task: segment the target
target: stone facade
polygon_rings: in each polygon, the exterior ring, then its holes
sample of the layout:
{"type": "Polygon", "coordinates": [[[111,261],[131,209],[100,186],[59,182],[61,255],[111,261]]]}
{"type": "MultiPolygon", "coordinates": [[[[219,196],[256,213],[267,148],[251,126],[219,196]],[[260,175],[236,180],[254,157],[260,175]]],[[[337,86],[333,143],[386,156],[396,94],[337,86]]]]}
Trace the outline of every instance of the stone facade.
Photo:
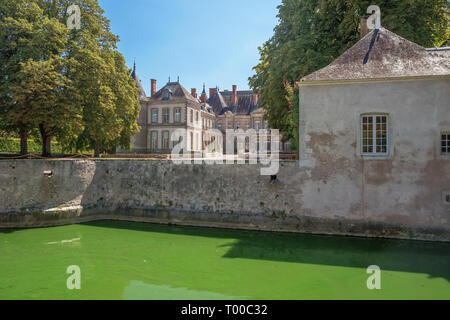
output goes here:
{"type": "MultiPolygon", "coordinates": [[[[140,132],[132,138],[132,153],[170,154],[177,142],[171,142],[172,134],[178,129],[187,129],[187,150],[191,152],[199,152],[206,155],[206,144],[204,138],[207,130],[216,129],[225,134],[227,129],[234,130],[242,129],[245,131],[251,129],[259,130],[268,128],[268,124],[264,119],[265,110],[260,107],[259,96],[251,91],[238,91],[235,85],[232,91],[225,91],[221,92],[216,88],[209,91],[210,95],[208,99],[205,86],[199,99],[195,89],[191,89],[190,93],[178,82],[170,82],[156,92],[156,80],[151,80],[151,96],[147,97],[134,67],[132,76],[136,81],[139,92],[141,107],[138,123],[141,128],[140,132]]],[[[280,151],[289,151],[289,143],[281,144],[280,151]]],[[[224,145],[221,151],[226,150],[224,145]]]]}

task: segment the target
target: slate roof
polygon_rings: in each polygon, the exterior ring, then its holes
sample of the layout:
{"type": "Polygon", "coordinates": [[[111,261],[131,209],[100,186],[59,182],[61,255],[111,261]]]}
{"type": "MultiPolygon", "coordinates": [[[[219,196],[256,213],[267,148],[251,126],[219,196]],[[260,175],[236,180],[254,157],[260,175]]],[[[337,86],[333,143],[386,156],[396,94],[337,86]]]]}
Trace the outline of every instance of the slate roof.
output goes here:
{"type": "Polygon", "coordinates": [[[142,85],[142,83],[138,76],[136,69],[136,65],[134,65],[133,72],[132,70],[131,77],[135,80],[139,93],[139,97],[140,99],[144,99],[146,98],[146,94],[144,89],[142,85]]]}
{"type": "Polygon", "coordinates": [[[167,90],[171,93],[171,99],[186,99],[198,103],[198,100],[193,97],[179,82],[169,82],[162,88],[151,97],[150,100],[164,100],[164,95],[167,90]]]}
{"type": "Polygon", "coordinates": [[[209,105],[211,105],[214,111],[218,115],[222,115],[227,112],[231,112],[236,115],[249,115],[260,107],[259,101],[255,106],[253,103],[253,91],[249,90],[244,91],[237,91],[237,105],[232,105],[233,99],[233,91],[221,91],[223,92],[216,91],[207,101],[209,105]]]}
{"type": "Polygon", "coordinates": [[[228,107],[227,103],[226,103],[224,98],[220,92],[218,91],[216,91],[207,101],[207,102],[212,108],[215,114],[219,114],[223,111],[222,110],[228,107]]]}
{"type": "Polygon", "coordinates": [[[301,79],[300,82],[347,80],[374,79],[400,78],[424,76],[439,76],[450,75],[450,61],[448,52],[445,48],[441,49],[426,49],[421,46],[403,38],[396,34],[384,28],[377,30],[373,30],[364,37],[352,47],[329,65],[301,79]]]}

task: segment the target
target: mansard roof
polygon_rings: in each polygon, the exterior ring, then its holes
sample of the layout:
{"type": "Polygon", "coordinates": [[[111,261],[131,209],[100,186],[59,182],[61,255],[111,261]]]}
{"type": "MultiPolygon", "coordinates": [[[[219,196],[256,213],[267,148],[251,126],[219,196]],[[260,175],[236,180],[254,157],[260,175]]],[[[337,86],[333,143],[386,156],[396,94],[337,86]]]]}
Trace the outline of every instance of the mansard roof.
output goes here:
{"type": "Polygon", "coordinates": [[[150,100],[164,100],[164,93],[168,91],[172,94],[170,99],[186,99],[198,103],[198,99],[196,99],[178,82],[169,82],[162,88],[151,97],[150,100]]]}
{"type": "Polygon", "coordinates": [[[377,30],[373,30],[364,37],[352,47],[329,65],[301,79],[301,82],[323,81],[375,79],[403,78],[408,77],[439,76],[443,76],[450,75],[450,61],[447,48],[437,49],[427,49],[400,36],[384,28],[377,30]]]}
{"type": "Polygon", "coordinates": [[[249,115],[260,107],[259,102],[255,106],[253,99],[253,91],[249,90],[244,91],[237,91],[237,105],[232,105],[233,99],[233,91],[221,91],[223,92],[216,91],[208,100],[208,104],[210,104],[217,115],[222,115],[227,112],[231,112],[236,115],[249,115]]]}
{"type": "Polygon", "coordinates": [[[228,107],[227,103],[226,103],[224,98],[220,92],[219,91],[215,91],[213,95],[207,100],[207,102],[212,108],[214,112],[214,113],[219,114],[223,111],[222,110],[228,107]]]}

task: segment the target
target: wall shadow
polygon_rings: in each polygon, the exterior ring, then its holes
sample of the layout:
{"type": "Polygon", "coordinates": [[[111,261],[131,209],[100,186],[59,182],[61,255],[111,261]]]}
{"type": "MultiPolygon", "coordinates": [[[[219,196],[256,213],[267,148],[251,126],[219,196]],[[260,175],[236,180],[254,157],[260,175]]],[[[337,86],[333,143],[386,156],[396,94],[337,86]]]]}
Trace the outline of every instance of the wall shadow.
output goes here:
{"type": "Polygon", "coordinates": [[[107,220],[84,223],[84,225],[99,227],[124,229],[143,232],[153,232],[180,235],[226,239],[230,239],[230,243],[221,247],[230,247],[224,258],[234,259],[235,258],[286,262],[357,268],[366,268],[374,264],[385,270],[427,274],[431,278],[443,278],[450,282],[450,243],[379,239],[371,239],[352,237],[311,235],[287,233],[279,233],[208,228],[172,226],[107,220]]]}

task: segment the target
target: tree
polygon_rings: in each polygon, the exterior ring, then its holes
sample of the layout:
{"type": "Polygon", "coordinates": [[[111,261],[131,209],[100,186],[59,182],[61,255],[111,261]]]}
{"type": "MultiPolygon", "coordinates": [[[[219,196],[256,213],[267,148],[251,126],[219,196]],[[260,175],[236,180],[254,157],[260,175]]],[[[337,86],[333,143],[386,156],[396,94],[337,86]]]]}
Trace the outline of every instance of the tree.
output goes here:
{"type": "Polygon", "coordinates": [[[13,88],[11,92],[13,100],[18,104],[10,118],[14,121],[20,120],[38,127],[42,138],[42,152],[43,156],[51,156],[51,140],[60,130],[69,124],[81,126],[81,121],[80,110],[77,106],[73,88],[71,87],[69,79],[61,73],[64,63],[63,59],[59,56],[55,56],[43,61],[36,61],[30,60],[21,64],[21,69],[17,76],[19,83],[13,88]]]}
{"type": "Polygon", "coordinates": [[[47,156],[51,155],[51,140],[54,136],[67,147],[94,147],[97,156],[101,148],[113,148],[117,146],[128,146],[131,136],[138,131],[137,120],[140,106],[136,87],[125,64],[124,58],[117,50],[118,37],[111,33],[109,22],[103,15],[103,11],[96,0],[0,0],[0,125],[4,129],[20,131],[23,145],[22,153],[26,153],[26,137],[29,130],[39,129],[43,145],[43,155],[47,156]],[[81,11],[81,30],[69,30],[66,25],[68,17],[67,10],[70,5],[78,5],[81,11]]]}
{"type": "MultiPolygon", "coordinates": [[[[326,66],[357,42],[360,36],[360,18],[366,15],[366,10],[372,3],[371,1],[351,0],[283,0],[278,9],[279,23],[274,30],[274,35],[260,49],[260,62],[254,69],[256,74],[248,79],[251,88],[260,92],[261,96],[262,106],[266,111],[266,117],[271,127],[279,129],[287,135],[284,137],[297,139],[293,125],[286,117],[289,107],[286,98],[287,93],[285,85],[286,81],[291,84],[314,71],[326,66]]],[[[449,7],[447,0],[432,0],[428,1],[418,0],[379,0],[376,4],[380,6],[382,13],[382,25],[388,29],[408,39],[426,47],[445,45],[449,38],[450,30],[448,22],[449,7]]]]}
{"type": "Polygon", "coordinates": [[[91,49],[79,48],[74,54],[79,65],[74,73],[74,78],[77,88],[82,90],[81,104],[83,105],[83,117],[84,129],[77,141],[77,148],[90,147],[94,149],[96,158],[104,150],[113,149],[118,146],[128,147],[131,136],[138,132],[138,127],[136,122],[140,108],[137,89],[135,84],[130,76],[130,71],[126,68],[123,56],[115,50],[108,48],[99,48],[94,45],[91,49]]]}
{"type": "Polygon", "coordinates": [[[78,135],[72,135],[66,142],[79,150],[89,147],[94,148],[95,156],[99,156],[100,150],[113,149],[118,146],[129,147],[131,136],[138,132],[137,120],[140,108],[137,89],[125,64],[124,58],[117,50],[118,37],[112,34],[110,30],[109,22],[103,15],[103,11],[96,0],[61,0],[50,2],[42,0],[43,5],[51,16],[62,22],[66,21],[65,9],[74,4],[79,6],[82,14],[81,29],[70,31],[66,53],[71,62],[67,69],[68,77],[73,81],[73,85],[79,93],[79,103],[82,109],[83,131],[78,135]]]}
{"type": "Polygon", "coordinates": [[[65,34],[61,27],[57,25],[57,21],[48,19],[43,16],[43,11],[35,2],[20,0],[14,1],[0,0],[0,111],[1,117],[0,124],[9,131],[16,131],[20,132],[21,142],[21,154],[27,154],[27,141],[28,131],[33,128],[33,123],[28,121],[30,117],[20,117],[27,108],[27,106],[19,105],[13,98],[11,94],[12,87],[17,86],[20,80],[18,76],[22,64],[30,59],[37,60],[45,59],[45,56],[54,52],[60,52],[64,39],[65,34]]]}

